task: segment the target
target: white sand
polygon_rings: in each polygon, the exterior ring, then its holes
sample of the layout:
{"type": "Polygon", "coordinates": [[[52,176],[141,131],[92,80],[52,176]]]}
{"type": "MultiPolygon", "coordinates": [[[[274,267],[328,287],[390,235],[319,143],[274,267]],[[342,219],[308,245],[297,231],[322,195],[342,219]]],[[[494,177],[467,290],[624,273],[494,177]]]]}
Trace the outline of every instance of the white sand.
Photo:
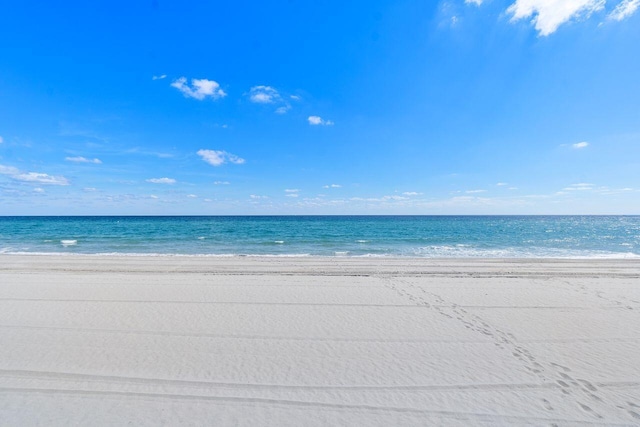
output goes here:
{"type": "Polygon", "coordinates": [[[640,425],[640,261],[447,260],[356,258],[249,258],[17,256],[0,256],[0,425],[261,425],[284,426],[344,425],[373,426],[426,425],[640,425]]]}

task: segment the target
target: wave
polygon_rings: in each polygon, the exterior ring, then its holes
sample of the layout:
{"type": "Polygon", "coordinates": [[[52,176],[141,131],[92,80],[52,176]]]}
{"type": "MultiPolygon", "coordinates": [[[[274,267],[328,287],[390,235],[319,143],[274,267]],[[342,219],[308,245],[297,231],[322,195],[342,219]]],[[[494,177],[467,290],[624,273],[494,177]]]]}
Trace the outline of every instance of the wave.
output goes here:
{"type": "Polygon", "coordinates": [[[60,242],[64,248],[65,247],[77,245],[78,241],[77,240],[73,240],[69,239],[70,240],[60,240],[60,242]]]}
{"type": "Polygon", "coordinates": [[[220,258],[242,257],[253,258],[285,258],[308,257],[331,258],[335,257],[366,258],[392,258],[435,259],[475,258],[494,259],[622,259],[640,259],[640,254],[629,252],[620,253],[616,252],[603,252],[577,253],[573,252],[565,253],[540,253],[517,251],[512,252],[504,250],[480,250],[464,252],[457,252],[401,253],[353,253],[349,251],[334,251],[330,254],[294,253],[221,253],[216,254],[204,253],[189,254],[177,253],[140,253],[118,252],[85,253],[79,252],[34,252],[9,248],[0,248],[0,255],[5,256],[19,255],[48,256],[111,257],[155,257],[220,258]]]}

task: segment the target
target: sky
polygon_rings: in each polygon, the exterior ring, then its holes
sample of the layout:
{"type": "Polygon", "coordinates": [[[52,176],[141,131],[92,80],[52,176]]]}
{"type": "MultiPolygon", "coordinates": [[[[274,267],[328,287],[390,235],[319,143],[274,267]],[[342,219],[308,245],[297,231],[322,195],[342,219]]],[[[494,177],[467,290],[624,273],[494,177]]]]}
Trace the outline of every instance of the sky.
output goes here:
{"type": "Polygon", "coordinates": [[[640,214],[640,0],[453,0],[208,2],[167,0],[66,2],[8,1],[1,2],[0,47],[0,215],[106,215],[457,214],[640,214]]]}

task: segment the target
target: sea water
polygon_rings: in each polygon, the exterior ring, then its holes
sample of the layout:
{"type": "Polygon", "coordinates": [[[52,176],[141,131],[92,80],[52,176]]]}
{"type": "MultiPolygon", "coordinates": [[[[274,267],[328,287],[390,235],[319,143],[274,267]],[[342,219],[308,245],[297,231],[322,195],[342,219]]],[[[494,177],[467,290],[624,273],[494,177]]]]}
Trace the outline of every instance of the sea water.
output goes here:
{"type": "Polygon", "coordinates": [[[558,258],[640,258],[640,216],[263,216],[79,217],[0,217],[0,254],[88,254],[227,256],[255,255],[262,256],[362,256],[519,258],[523,257],[558,258]]]}

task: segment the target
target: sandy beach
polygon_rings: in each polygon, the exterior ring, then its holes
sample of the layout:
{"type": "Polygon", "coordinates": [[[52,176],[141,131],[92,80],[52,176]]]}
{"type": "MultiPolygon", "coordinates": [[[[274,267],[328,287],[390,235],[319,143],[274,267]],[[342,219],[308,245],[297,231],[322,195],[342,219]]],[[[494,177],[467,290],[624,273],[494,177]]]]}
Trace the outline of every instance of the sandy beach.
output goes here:
{"type": "Polygon", "coordinates": [[[6,255],[0,259],[0,425],[262,425],[283,426],[358,425],[367,426],[432,425],[640,425],[640,260],[516,260],[372,258],[32,256],[6,255]]]}

